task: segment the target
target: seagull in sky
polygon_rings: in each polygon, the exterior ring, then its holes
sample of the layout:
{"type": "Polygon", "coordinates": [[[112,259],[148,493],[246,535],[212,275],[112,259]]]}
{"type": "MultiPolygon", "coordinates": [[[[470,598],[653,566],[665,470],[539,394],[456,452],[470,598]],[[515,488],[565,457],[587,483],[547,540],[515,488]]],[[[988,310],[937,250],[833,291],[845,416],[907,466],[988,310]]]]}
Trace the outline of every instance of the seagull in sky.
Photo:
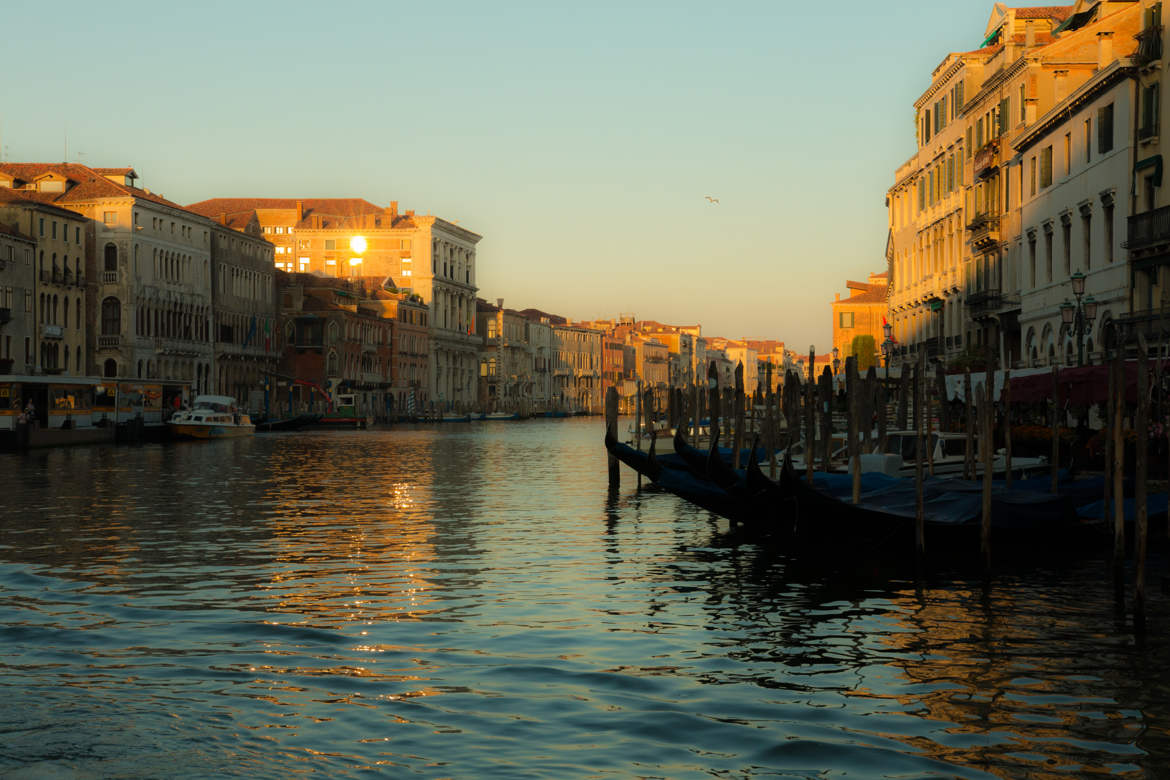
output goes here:
{"type": "Polygon", "coordinates": [[[708,195],[704,197],[712,204],[717,204],[719,203],[719,199],[715,197],[708,195]]]}

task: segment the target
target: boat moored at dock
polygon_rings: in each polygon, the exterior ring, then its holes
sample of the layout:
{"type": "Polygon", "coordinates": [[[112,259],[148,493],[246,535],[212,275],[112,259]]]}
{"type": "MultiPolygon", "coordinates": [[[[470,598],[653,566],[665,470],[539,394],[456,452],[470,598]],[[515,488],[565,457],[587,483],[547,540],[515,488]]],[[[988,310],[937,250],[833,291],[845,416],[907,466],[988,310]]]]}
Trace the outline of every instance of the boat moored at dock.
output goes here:
{"type": "Polygon", "coordinates": [[[216,395],[201,395],[196,397],[193,406],[190,410],[182,410],[174,414],[169,423],[172,434],[179,437],[206,439],[230,438],[254,435],[255,427],[247,413],[239,409],[233,397],[216,395]]]}

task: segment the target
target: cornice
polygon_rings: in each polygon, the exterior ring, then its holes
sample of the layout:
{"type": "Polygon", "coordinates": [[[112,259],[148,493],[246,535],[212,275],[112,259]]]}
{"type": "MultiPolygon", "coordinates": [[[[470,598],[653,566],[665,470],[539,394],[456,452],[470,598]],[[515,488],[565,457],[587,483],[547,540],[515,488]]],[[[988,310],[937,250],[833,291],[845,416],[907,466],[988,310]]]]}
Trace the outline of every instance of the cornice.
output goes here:
{"type": "Polygon", "coordinates": [[[1046,135],[1086,104],[1132,74],[1134,69],[1131,58],[1123,58],[1116,61],[1083,84],[1075,91],[1051,109],[1018,137],[1012,146],[1018,156],[1036,144],[1046,135]]]}

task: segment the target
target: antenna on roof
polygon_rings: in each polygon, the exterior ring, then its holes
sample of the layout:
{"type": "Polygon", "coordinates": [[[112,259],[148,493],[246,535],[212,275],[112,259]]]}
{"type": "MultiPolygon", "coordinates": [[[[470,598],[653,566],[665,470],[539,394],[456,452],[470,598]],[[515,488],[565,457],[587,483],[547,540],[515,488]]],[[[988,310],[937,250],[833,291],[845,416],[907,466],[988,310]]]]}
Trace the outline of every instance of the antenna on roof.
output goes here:
{"type": "Polygon", "coordinates": [[[66,125],[64,129],[64,154],[63,161],[67,163],[69,158],[68,153],[68,130],[66,125]]]}

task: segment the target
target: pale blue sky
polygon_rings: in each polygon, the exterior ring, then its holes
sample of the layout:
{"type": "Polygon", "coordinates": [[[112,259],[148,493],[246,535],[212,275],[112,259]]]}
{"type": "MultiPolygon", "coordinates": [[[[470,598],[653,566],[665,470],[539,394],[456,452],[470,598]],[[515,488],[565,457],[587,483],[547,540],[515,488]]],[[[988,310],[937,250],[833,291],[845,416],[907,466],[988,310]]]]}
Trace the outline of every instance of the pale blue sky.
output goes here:
{"type": "Polygon", "coordinates": [[[352,196],[441,215],[481,234],[478,277],[481,297],[584,319],[629,314],[676,323],[700,322],[711,336],[784,339],[797,350],[829,346],[830,302],[846,280],[884,269],[886,216],[883,199],[896,167],[913,153],[912,104],[947,51],[977,48],[994,3],[953,0],[874,2],[590,3],[562,7],[555,3],[211,2],[181,4],[111,1],[2,4],[6,62],[0,78],[0,141],[5,161],[59,161],[65,155],[93,166],[135,166],[142,184],[182,204],[217,196],[352,196]]]}

